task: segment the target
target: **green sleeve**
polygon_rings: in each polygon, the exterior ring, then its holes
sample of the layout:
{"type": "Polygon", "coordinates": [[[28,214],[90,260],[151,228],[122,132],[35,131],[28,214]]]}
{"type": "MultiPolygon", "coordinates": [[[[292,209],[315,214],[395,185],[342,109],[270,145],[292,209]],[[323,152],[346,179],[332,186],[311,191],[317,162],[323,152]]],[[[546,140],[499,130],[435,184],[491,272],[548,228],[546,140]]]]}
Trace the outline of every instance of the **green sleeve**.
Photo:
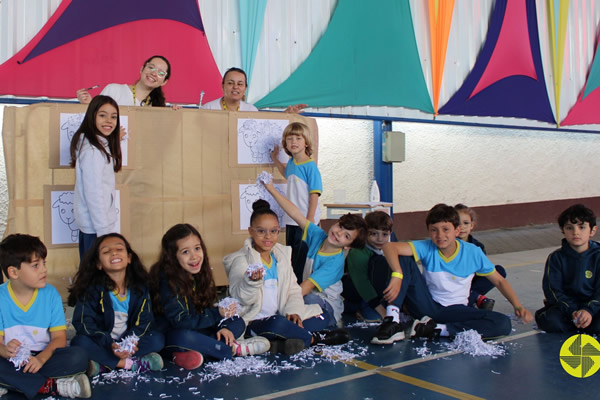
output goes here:
{"type": "Polygon", "coordinates": [[[368,303],[372,300],[378,297],[377,293],[370,281],[368,275],[368,269],[369,259],[374,253],[366,247],[362,249],[351,249],[348,254],[346,260],[347,269],[353,284],[364,301],[368,303]]]}

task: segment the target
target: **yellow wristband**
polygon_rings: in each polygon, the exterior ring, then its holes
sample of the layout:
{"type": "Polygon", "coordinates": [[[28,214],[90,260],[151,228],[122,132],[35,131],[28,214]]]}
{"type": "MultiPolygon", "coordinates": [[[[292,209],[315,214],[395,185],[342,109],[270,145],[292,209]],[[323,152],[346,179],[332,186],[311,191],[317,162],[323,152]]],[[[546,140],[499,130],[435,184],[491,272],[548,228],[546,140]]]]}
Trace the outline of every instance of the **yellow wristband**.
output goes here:
{"type": "Polygon", "coordinates": [[[403,279],[403,274],[399,272],[392,272],[391,276],[394,277],[401,279],[403,279]]]}

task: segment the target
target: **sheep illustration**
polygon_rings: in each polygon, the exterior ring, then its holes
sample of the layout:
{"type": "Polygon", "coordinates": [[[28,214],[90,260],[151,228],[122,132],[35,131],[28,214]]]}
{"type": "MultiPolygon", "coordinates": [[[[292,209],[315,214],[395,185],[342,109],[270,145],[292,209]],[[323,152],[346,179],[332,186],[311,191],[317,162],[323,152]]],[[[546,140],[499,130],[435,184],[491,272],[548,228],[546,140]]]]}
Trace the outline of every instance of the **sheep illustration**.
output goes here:
{"type": "Polygon", "coordinates": [[[260,123],[255,120],[246,120],[241,126],[238,131],[238,135],[242,137],[245,144],[251,152],[252,162],[257,163],[271,163],[270,153],[276,144],[277,146],[281,141],[281,136],[282,128],[279,126],[269,121],[261,121],[260,123]]]}
{"type": "Polygon", "coordinates": [[[52,208],[58,210],[58,215],[60,219],[71,231],[71,239],[74,244],[78,241],[79,231],[78,227],[75,222],[73,205],[74,203],[73,198],[75,193],[71,191],[66,191],[61,194],[56,201],[52,204],[52,208]]]}
{"type": "Polygon", "coordinates": [[[69,115],[66,119],[64,123],[60,126],[60,130],[66,133],[69,143],[70,143],[74,134],[80,126],[82,122],[84,117],[83,113],[79,114],[67,114],[69,115]]]}
{"type": "MultiPolygon", "coordinates": [[[[244,203],[247,209],[251,214],[252,210],[252,205],[256,200],[261,199],[265,199],[270,205],[272,210],[277,214],[280,225],[283,225],[285,213],[278,204],[275,200],[267,191],[262,185],[255,184],[251,185],[247,185],[244,190],[244,191],[240,193],[240,198],[244,203]]],[[[276,185],[276,190],[280,192],[283,196],[284,192],[279,187],[281,185],[276,185]]]]}

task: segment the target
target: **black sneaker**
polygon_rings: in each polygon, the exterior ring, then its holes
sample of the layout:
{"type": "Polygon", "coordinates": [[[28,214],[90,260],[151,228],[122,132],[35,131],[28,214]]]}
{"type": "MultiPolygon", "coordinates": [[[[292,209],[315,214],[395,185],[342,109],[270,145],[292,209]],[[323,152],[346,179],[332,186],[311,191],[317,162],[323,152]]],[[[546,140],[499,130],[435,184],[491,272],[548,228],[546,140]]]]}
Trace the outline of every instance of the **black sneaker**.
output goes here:
{"type": "Polygon", "coordinates": [[[312,333],[313,339],[314,337],[313,345],[321,344],[326,345],[340,345],[346,343],[350,340],[350,335],[348,331],[344,329],[340,328],[333,330],[324,330],[317,332],[312,333]]]}
{"type": "Polygon", "coordinates": [[[410,331],[410,337],[419,337],[432,338],[436,337],[436,325],[435,321],[428,316],[425,316],[419,320],[414,321],[410,331]]]}
{"type": "Polygon", "coordinates": [[[479,309],[491,311],[493,310],[495,304],[495,300],[490,298],[487,298],[487,297],[483,299],[478,306],[479,309]]]}
{"type": "Polygon", "coordinates": [[[396,341],[404,340],[405,336],[404,329],[400,323],[394,322],[392,317],[385,317],[383,322],[379,326],[376,331],[376,335],[372,338],[371,343],[376,344],[390,344],[396,341]]]}
{"type": "Polygon", "coordinates": [[[305,345],[303,340],[298,338],[291,338],[284,340],[274,340],[270,341],[270,350],[271,354],[280,353],[287,355],[294,355],[305,349],[305,345]]]}

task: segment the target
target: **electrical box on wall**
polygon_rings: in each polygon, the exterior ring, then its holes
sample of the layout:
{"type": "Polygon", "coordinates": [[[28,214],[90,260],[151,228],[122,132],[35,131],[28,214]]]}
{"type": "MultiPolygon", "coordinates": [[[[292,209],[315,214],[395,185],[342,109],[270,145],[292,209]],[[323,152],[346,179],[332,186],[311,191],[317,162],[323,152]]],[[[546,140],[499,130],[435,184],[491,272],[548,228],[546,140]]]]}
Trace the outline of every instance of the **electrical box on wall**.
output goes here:
{"type": "Polygon", "coordinates": [[[384,162],[401,162],[405,161],[405,132],[385,131],[384,134],[382,144],[382,157],[384,162]]]}

